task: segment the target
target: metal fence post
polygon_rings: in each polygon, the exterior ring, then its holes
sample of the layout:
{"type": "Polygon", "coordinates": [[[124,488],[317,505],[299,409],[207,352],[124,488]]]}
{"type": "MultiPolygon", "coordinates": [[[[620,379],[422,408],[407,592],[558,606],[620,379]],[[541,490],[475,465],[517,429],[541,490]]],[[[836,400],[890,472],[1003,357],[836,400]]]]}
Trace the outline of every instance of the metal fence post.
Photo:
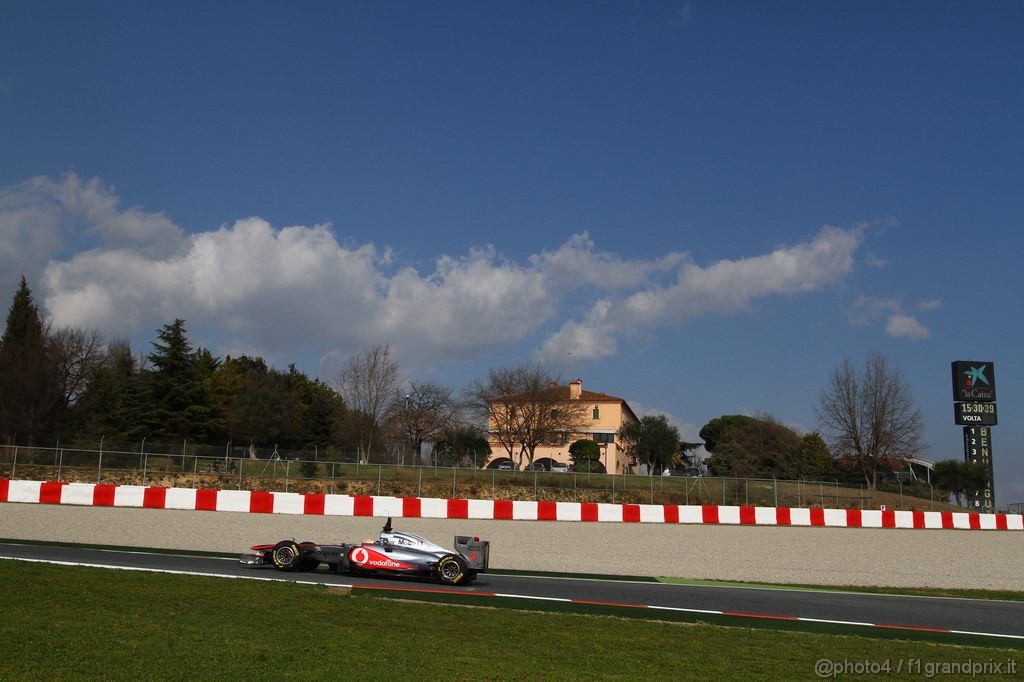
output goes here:
{"type": "Polygon", "coordinates": [[[61,480],[62,463],[63,457],[63,450],[60,450],[58,456],[58,460],[57,481],[61,480]]]}
{"type": "Polygon", "coordinates": [[[18,451],[18,448],[19,447],[15,446],[14,457],[12,465],[12,471],[11,478],[14,479],[16,478],[15,474],[16,470],[18,451]]]}
{"type": "Polygon", "coordinates": [[[103,444],[104,436],[101,435],[101,438],[99,448],[98,469],[97,480],[97,484],[99,484],[101,480],[102,470],[103,444]]]}
{"type": "Polygon", "coordinates": [[[453,475],[453,479],[452,498],[456,500],[456,480],[458,469],[454,465],[452,468],[453,475]]]}
{"type": "MultiPolygon", "coordinates": [[[[198,457],[194,457],[193,460],[194,464],[193,471],[193,479],[192,488],[195,489],[196,487],[196,480],[198,461],[198,457]]],[[[184,463],[184,455],[183,457],[183,465],[184,463]]]]}
{"type": "Polygon", "coordinates": [[[418,467],[418,484],[417,497],[422,497],[422,467],[418,467]]]}
{"type": "Polygon", "coordinates": [[[381,494],[381,486],[382,468],[383,464],[378,464],[378,478],[377,495],[380,496],[381,494]]]}

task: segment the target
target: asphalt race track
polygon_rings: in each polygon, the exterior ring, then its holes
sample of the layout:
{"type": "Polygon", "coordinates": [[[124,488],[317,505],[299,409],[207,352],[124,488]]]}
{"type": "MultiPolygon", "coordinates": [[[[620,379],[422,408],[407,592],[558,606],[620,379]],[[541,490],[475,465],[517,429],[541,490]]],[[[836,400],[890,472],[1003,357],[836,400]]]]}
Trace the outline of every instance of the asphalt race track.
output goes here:
{"type": "Polygon", "coordinates": [[[450,587],[433,582],[347,576],[330,573],[324,567],[314,572],[283,573],[269,567],[244,567],[234,559],[62,546],[48,546],[0,542],[1,558],[242,578],[259,578],[385,589],[409,589],[435,592],[440,591],[540,600],[557,600],[585,603],[711,613],[729,616],[808,620],[817,622],[989,635],[1012,647],[1024,638],[1024,602],[776,589],[674,584],[612,580],[482,574],[472,586],[450,587]]]}

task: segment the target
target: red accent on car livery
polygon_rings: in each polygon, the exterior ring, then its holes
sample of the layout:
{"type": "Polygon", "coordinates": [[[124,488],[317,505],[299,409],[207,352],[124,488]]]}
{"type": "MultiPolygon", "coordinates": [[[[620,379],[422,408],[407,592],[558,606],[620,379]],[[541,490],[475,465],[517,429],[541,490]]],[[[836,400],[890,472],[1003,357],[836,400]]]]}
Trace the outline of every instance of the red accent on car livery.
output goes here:
{"type": "Polygon", "coordinates": [[[359,568],[367,569],[390,570],[403,570],[416,569],[416,566],[399,561],[397,561],[386,554],[377,550],[374,545],[362,545],[349,551],[348,558],[352,565],[359,568]]]}

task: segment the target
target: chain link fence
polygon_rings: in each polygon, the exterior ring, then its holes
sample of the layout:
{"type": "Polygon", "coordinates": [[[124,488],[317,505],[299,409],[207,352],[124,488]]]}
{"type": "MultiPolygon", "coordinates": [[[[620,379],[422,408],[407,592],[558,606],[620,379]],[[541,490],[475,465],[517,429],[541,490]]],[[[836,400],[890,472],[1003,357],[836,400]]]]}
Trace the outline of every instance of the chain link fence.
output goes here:
{"type": "MultiPolygon", "coordinates": [[[[786,507],[874,508],[878,491],[833,480],[823,481],[585,473],[538,471],[504,471],[471,467],[409,466],[361,462],[356,456],[332,450],[294,451],[206,446],[186,443],[174,447],[141,444],[129,450],[125,444],[101,445],[97,448],[0,446],[0,478],[128,485],[389,496],[628,503],[786,507]]],[[[932,486],[920,490],[899,482],[899,499],[888,502],[895,508],[936,508],[932,486]]]]}

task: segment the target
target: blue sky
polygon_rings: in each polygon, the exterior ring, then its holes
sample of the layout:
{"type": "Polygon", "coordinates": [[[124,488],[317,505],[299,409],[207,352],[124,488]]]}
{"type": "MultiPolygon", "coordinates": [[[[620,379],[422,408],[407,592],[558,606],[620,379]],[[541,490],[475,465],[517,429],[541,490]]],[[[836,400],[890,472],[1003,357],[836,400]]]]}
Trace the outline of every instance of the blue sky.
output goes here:
{"type": "Polygon", "coordinates": [[[1016,2],[842,2],[276,3],[62,3],[13,0],[0,7],[0,297],[24,273],[44,311],[56,323],[96,327],[107,336],[128,336],[143,350],[158,326],[183,316],[195,340],[221,354],[256,353],[330,379],[347,356],[374,343],[391,343],[407,374],[459,387],[493,367],[540,359],[565,376],[581,376],[585,387],[625,397],[637,410],[665,413],[693,439],[702,424],[721,414],[766,411],[801,429],[815,428],[814,403],[832,367],[877,349],[902,369],[927,420],[928,458],[962,457],[960,429],[953,424],[949,362],[968,358],[995,362],[1001,423],[992,435],[999,504],[1024,501],[1020,273],[1024,121],[1024,5],[1016,2]]]}

